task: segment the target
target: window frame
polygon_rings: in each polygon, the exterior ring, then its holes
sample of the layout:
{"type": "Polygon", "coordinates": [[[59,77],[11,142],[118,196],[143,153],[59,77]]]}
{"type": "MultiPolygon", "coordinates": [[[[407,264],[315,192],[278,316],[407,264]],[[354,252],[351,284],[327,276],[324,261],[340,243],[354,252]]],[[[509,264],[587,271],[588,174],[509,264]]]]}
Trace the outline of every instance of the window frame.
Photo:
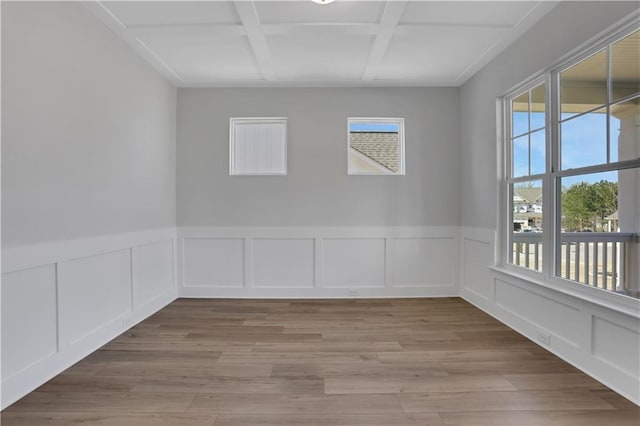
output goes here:
{"type": "MultiPolygon", "coordinates": [[[[610,171],[618,171],[640,167],[640,157],[634,159],[610,161],[610,106],[636,98],[633,94],[612,101],[609,71],[607,75],[607,102],[601,108],[605,107],[607,111],[607,146],[606,163],[570,169],[561,170],[561,119],[560,78],[561,73],[604,49],[610,50],[611,45],[640,29],[640,18],[633,17],[623,21],[605,35],[600,35],[578,47],[545,69],[540,71],[511,89],[497,100],[498,182],[499,211],[497,217],[498,240],[496,244],[496,269],[546,287],[619,310],[635,306],[639,303],[638,299],[561,277],[558,270],[561,253],[559,246],[561,235],[561,182],[563,177],[610,171]],[[513,155],[512,150],[512,118],[511,101],[524,92],[545,82],[546,168],[544,175],[530,175],[512,178],[513,155]],[[511,231],[513,227],[512,182],[543,179],[543,265],[540,272],[512,264],[512,248],[511,231]]],[[[611,64],[611,54],[607,53],[607,67],[611,64]]]]}
{"type": "Polygon", "coordinates": [[[229,121],[230,125],[229,130],[229,176],[287,176],[288,172],[288,121],[287,117],[230,117],[229,121]],[[285,170],[278,172],[269,173],[263,172],[238,172],[235,167],[236,143],[236,124],[284,124],[284,139],[282,145],[281,160],[285,170]]]}
{"type": "MultiPolygon", "coordinates": [[[[502,200],[499,204],[506,213],[506,218],[500,220],[500,229],[502,229],[501,265],[521,274],[526,274],[537,279],[546,278],[545,265],[549,265],[549,233],[546,226],[550,212],[548,172],[550,168],[551,130],[550,126],[551,114],[548,107],[548,101],[550,97],[550,79],[548,75],[543,74],[534,77],[524,82],[511,91],[501,99],[501,114],[503,122],[503,134],[500,138],[503,155],[502,162],[502,176],[500,176],[500,191],[502,200]],[[514,177],[513,169],[512,126],[511,101],[526,91],[530,91],[541,84],[545,85],[545,172],[541,173],[514,177]],[[527,182],[537,180],[542,181],[543,204],[542,208],[543,220],[542,247],[542,265],[540,271],[517,265],[512,262],[512,249],[513,245],[512,234],[514,215],[512,203],[513,197],[513,186],[521,182],[527,182]]],[[[523,134],[529,135],[533,133],[530,127],[528,132],[523,134]]]]}
{"type": "Polygon", "coordinates": [[[405,141],[404,118],[366,117],[347,117],[347,136],[346,140],[347,152],[347,176],[402,176],[406,175],[405,162],[405,141]],[[399,126],[398,135],[398,155],[399,159],[398,164],[398,172],[383,173],[361,172],[352,171],[349,166],[349,149],[351,149],[350,140],[350,128],[352,123],[383,123],[396,124],[399,126]]]}

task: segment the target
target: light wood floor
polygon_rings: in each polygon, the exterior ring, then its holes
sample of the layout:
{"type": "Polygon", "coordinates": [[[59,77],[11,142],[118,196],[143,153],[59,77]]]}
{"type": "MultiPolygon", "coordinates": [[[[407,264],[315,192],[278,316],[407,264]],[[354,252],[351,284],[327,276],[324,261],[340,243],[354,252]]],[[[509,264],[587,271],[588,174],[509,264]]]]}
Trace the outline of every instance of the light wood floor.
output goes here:
{"type": "Polygon", "coordinates": [[[127,426],[171,425],[182,426],[336,426],[517,425],[639,426],[640,409],[631,403],[459,298],[442,299],[265,301],[245,300],[178,300],[5,410],[2,416],[2,426],[74,425],[127,426]]]}

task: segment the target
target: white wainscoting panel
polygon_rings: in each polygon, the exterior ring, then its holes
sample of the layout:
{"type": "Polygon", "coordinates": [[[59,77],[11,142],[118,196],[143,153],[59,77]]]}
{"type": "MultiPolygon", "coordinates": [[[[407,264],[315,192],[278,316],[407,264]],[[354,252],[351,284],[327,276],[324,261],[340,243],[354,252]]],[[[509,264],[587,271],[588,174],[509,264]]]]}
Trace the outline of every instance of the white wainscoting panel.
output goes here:
{"type": "Polygon", "coordinates": [[[19,247],[3,247],[2,304],[2,410],[11,404],[100,347],[133,325],[156,312],[177,297],[174,269],[176,232],[175,228],[168,228],[19,247]]]}
{"type": "Polygon", "coordinates": [[[129,249],[63,262],[58,265],[60,281],[59,292],[60,328],[61,341],[63,345],[73,344],[101,327],[131,311],[132,304],[131,261],[129,249]]]}
{"type": "Polygon", "coordinates": [[[458,294],[458,227],[235,227],[207,228],[185,227],[178,229],[178,271],[180,295],[186,297],[292,298],[297,297],[426,297],[453,296],[458,294]]]}
{"type": "Polygon", "coordinates": [[[530,323],[535,323],[537,327],[548,333],[552,334],[551,338],[560,338],[570,345],[577,347],[579,343],[576,339],[581,336],[580,327],[581,318],[579,310],[571,305],[564,304],[553,298],[544,296],[501,279],[495,279],[495,305],[499,308],[530,323]]]}
{"type": "Polygon", "coordinates": [[[592,328],[592,354],[597,358],[637,380],[640,376],[640,330],[636,327],[631,329],[603,318],[593,315],[592,318],[593,323],[592,328]]]}
{"type": "Polygon", "coordinates": [[[238,238],[188,238],[183,241],[184,265],[184,281],[187,286],[239,287],[243,287],[245,279],[244,254],[244,239],[238,238]]]}
{"type": "Polygon", "coordinates": [[[431,286],[455,286],[457,257],[457,239],[453,237],[432,237],[428,238],[392,238],[393,249],[392,247],[393,258],[392,285],[396,287],[431,286]]]}
{"type": "Polygon", "coordinates": [[[386,240],[382,238],[329,238],[323,240],[323,265],[322,269],[323,287],[331,288],[338,287],[344,288],[355,287],[383,287],[385,283],[385,249],[386,240]]]}
{"type": "Polygon", "coordinates": [[[54,264],[7,273],[2,276],[2,377],[10,377],[33,364],[57,353],[56,273],[54,264]]]}
{"type": "Polygon", "coordinates": [[[253,249],[252,256],[253,262],[252,275],[254,287],[287,287],[310,288],[314,286],[315,240],[310,238],[303,239],[291,238],[258,238],[253,240],[253,249]]]}
{"type": "Polygon", "coordinates": [[[158,295],[170,290],[174,287],[174,264],[173,241],[162,241],[160,242],[134,247],[132,252],[133,278],[133,295],[134,309],[144,305],[153,301],[158,295]]]}
{"type": "Polygon", "coordinates": [[[462,257],[464,261],[461,277],[461,288],[470,293],[476,298],[483,303],[487,303],[493,299],[492,288],[492,278],[490,275],[488,265],[492,264],[493,260],[492,257],[493,253],[492,244],[486,241],[481,241],[467,237],[462,240],[462,257]]]}
{"type": "Polygon", "coordinates": [[[460,236],[461,246],[461,285],[460,294],[467,300],[540,345],[631,400],[640,406],[640,303],[624,299],[618,309],[608,306],[607,298],[601,303],[568,293],[564,288],[554,289],[551,284],[538,282],[528,276],[494,266],[495,231],[488,229],[461,228],[460,236]]]}

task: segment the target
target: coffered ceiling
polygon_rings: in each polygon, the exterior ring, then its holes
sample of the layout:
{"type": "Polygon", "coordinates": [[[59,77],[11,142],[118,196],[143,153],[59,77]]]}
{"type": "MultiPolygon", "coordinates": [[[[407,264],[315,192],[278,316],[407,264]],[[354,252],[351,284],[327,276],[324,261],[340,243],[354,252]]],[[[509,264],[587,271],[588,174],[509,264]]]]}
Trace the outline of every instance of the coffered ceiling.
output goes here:
{"type": "Polygon", "coordinates": [[[339,0],[327,5],[298,0],[291,1],[99,1],[84,3],[95,15],[128,43],[160,72],[180,87],[327,86],[459,86],[555,6],[558,2],[540,1],[353,1],[339,0]]]}

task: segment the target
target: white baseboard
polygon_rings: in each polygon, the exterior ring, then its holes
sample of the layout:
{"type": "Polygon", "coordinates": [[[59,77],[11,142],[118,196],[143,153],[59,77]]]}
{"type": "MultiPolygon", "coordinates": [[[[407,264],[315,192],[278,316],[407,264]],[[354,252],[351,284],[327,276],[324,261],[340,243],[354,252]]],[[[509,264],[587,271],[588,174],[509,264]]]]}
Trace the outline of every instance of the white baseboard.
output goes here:
{"type": "Polygon", "coordinates": [[[176,230],[169,228],[38,245],[3,249],[2,300],[2,410],[103,345],[135,324],[141,321],[177,298],[175,266],[176,230]]]}
{"type": "Polygon", "coordinates": [[[640,321],[638,316],[611,309],[565,293],[544,287],[524,277],[489,269],[494,264],[494,230],[462,228],[460,238],[461,244],[460,277],[460,295],[466,300],[556,355],[640,406],[640,321]]]}
{"type": "Polygon", "coordinates": [[[379,288],[360,287],[352,289],[336,289],[326,288],[304,289],[274,288],[226,288],[190,287],[182,288],[180,297],[187,298],[243,298],[254,299],[258,298],[269,299],[299,299],[324,298],[328,299],[351,298],[414,298],[437,297],[457,297],[458,293],[449,286],[431,286],[427,288],[413,287],[379,288]]]}

